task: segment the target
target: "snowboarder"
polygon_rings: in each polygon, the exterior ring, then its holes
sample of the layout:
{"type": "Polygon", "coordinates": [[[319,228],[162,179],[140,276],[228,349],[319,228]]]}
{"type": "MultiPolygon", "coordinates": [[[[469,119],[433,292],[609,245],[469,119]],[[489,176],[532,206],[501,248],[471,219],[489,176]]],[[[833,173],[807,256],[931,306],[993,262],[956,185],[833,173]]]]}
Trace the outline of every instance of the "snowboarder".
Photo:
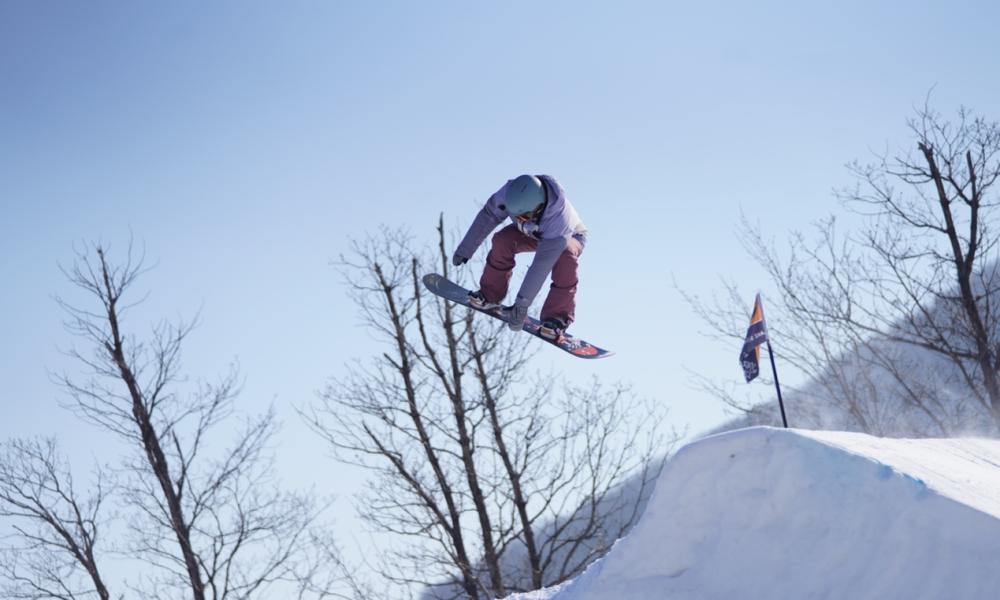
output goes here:
{"type": "Polygon", "coordinates": [[[557,181],[552,176],[524,174],[510,180],[491,196],[477,215],[452,257],[453,264],[458,267],[468,261],[485,239],[508,216],[513,223],[495,233],[480,281],[480,289],[469,294],[469,302],[480,308],[486,309],[498,307],[507,294],[517,252],[536,252],[512,306],[503,307],[503,316],[512,330],[520,330],[526,318],[528,309],[550,273],[552,282],[540,315],[543,326],[538,332],[549,339],[558,339],[574,319],[578,260],[586,242],[587,230],[557,181]]]}

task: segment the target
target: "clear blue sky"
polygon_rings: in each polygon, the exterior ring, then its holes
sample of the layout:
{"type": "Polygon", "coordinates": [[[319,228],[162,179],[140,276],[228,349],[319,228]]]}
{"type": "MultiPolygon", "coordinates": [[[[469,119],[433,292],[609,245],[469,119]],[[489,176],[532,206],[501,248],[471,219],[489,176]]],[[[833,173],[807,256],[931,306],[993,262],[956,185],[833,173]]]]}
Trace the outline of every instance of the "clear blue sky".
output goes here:
{"type": "MultiPolygon", "coordinates": [[[[57,432],[75,454],[101,453],[102,438],[57,408],[61,393],[47,373],[73,367],[60,352],[72,344],[52,295],[72,292],[56,265],[72,263],[74,242],[102,240],[121,250],[132,234],[157,266],[139,285],[153,294],[136,318],[191,316],[200,309],[203,323],[187,346],[185,366],[191,377],[211,377],[237,358],[247,379],[241,403],[252,412],[274,402],[286,424],[281,449],[286,478],[297,485],[314,479],[319,490],[349,493],[358,479],[324,458],[308,459],[309,473],[293,467],[322,450],[293,415],[350,359],[373,350],[329,261],[347,249],[348,240],[382,225],[404,226],[430,242],[439,212],[455,230],[466,227],[480,205],[504,180],[526,171],[556,175],[592,232],[582,263],[576,332],[616,350],[618,356],[595,365],[545,350],[539,364],[578,381],[591,375],[626,381],[671,407],[675,425],[700,431],[719,423],[724,412],[712,399],[692,389],[685,367],[719,378],[739,378],[738,349],[704,341],[699,324],[672,288],[672,277],[694,292],[710,293],[724,274],[746,285],[748,313],[754,292],[765,283],[733,238],[741,208],[779,235],[838,208],[829,191],[851,182],[842,165],[875,149],[906,143],[904,121],[934,85],[933,104],[948,113],[961,104],[1000,118],[998,4],[990,2],[521,2],[73,2],[6,0],[0,3],[0,219],[0,436],[57,432]]],[[[338,520],[350,531],[354,520],[345,495],[338,520]]]]}

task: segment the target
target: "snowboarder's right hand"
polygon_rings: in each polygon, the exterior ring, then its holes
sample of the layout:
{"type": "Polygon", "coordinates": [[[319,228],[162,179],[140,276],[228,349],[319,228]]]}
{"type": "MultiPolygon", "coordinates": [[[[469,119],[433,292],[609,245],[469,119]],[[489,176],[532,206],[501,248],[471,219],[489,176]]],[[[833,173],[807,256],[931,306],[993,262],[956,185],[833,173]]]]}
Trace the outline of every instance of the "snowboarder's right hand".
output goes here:
{"type": "Polygon", "coordinates": [[[455,253],[452,258],[453,265],[457,267],[463,265],[468,261],[468,257],[461,256],[457,253],[455,253]]]}

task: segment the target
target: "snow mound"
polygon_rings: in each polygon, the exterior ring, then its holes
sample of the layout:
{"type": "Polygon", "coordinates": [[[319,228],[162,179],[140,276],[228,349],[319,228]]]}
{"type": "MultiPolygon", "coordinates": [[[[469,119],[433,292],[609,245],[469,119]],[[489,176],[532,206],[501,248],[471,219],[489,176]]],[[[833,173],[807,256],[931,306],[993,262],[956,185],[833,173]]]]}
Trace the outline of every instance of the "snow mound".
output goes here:
{"type": "Polygon", "coordinates": [[[876,599],[895,598],[998,598],[1000,572],[995,563],[1000,550],[1000,441],[981,439],[885,439],[854,433],[801,431],[758,427],[711,436],[684,447],[666,466],[644,515],[631,534],[617,543],[608,555],[576,579],[559,587],[511,597],[521,600],[614,600],[754,598],[876,599]]]}

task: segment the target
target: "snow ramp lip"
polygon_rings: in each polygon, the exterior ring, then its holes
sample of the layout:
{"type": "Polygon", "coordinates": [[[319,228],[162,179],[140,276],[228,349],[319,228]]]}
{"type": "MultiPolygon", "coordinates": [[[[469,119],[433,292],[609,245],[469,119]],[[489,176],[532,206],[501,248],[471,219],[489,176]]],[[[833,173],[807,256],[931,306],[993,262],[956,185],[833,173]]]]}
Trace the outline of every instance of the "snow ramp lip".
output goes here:
{"type": "Polygon", "coordinates": [[[683,447],[666,465],[644,515],[631,533],[616,544],[609,554],[576,580],[556,590],[521,596],[524,600],[634,600],[656,598],[997,598],[1000,576],[992,563],[1000,548],[1000,441],[980,439],[907,440],[880,438],[857,433],[823,432],[756,427],[709,436],[683,447]]]}

